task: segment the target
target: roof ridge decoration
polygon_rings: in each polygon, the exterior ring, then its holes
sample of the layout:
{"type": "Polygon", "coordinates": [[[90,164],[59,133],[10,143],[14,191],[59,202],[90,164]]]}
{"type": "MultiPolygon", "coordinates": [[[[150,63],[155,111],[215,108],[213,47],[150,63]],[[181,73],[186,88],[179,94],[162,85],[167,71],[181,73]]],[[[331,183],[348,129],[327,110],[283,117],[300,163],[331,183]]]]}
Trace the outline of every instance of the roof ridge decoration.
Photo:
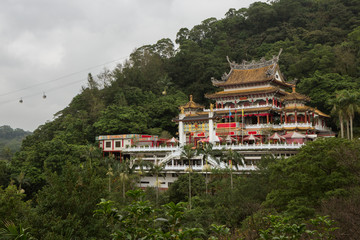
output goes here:
{"type": "Polygon", "coordinates": [[[296,100],[304,101],[308,101],[307,102],[311,100],[310,97],[307,96],[300,93],[296,92],[296,85],[292,85],[292,92],[285,96],[280,99],[284,102],[296,100]]]}
{"type": "Polygon", "coordinates": [[[251,69],[260,68],[272,65],[276,65],[276,64],[279,60],[280,54],[281,54],[283,49],[281,48],[279,51],[278,55],[273,55],[273,56],[271,60],[265,60],[265,58],[263,57],[258,61],[252,60],[251,62],[244,60],[243,60],[241,64],[238,64],[233,61],[231,62],[228,56],[225,57],[230,65],[231,69],[247,70],[251,69]]]}
{"type": "Polygon", "coordinates": [[[180,110],[181,108],[186,109],[200,109],[205,107],[201,105],[194,102],[193,100],[193,96],[191,95],[188,97],[190,98],[189,102],[184,105],[180,106],[180,110]]]}
{"type": "Polygon", "coordinates": [[[213,77],[211,79],[213,85],[218,86],[225,84],[235,70],[247,70],[256,71],[256,69],[259,69],[268,67],[269,68],[264,71],[264,76],[262,77],[270,78],[275,75],[280,55],[282,52],[282,47],[279,51],[278,55],[274,55],[271,60],[267,60],[263,57],[258,61],[252,60],[251,62],[244,60],[243,60],[241,64],[238,64],[233,61],[232,63],[227,55],[226,58],[227,60],[230,65],[230,70],[227,74],[226,72],[222,75],[221,80],[218,80],[213,77]]]}

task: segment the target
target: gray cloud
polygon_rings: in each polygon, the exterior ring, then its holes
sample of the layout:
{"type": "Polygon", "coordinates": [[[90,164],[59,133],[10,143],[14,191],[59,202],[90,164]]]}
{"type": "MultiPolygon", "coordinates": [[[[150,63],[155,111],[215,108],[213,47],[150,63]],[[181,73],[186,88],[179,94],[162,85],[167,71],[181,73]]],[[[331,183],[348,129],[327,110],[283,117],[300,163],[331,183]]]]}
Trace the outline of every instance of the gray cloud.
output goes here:
{"type": "MultiPolygon", "coordinates": [[[[210,17],[222,18],[229,8],[248,7],[253,0],[191,0],[109,0],[105,1],[95,0],[1,0],[0,5],[0,108],[1,115],[0,125],[6,124],[28,130],[33,130],[47,121],[53,119],[53,115],[68,105],[72,98],[81,91],[81,86],[85,84],[87,71],[47,84],[31,87],[83,69],[116,59],[123,58],[122,62],[137,47],[147,44],[152,44],[162,38],[167,38],[175,39],[177,31],[182,27],[192,28],[203,20],[210,17]],[[42,92],[47,92],[48,99],[42,100],[42,92]],[[17,101],[21,98],[25,101],[21,104],[17,101]],[[75,83],[64,88],[60,86],[75,83]]],[[[100,72],[102,68],[90,70],[95,75],[100,72]]],[[[106,66],[111,69],[115,64],[106,66]]]]}

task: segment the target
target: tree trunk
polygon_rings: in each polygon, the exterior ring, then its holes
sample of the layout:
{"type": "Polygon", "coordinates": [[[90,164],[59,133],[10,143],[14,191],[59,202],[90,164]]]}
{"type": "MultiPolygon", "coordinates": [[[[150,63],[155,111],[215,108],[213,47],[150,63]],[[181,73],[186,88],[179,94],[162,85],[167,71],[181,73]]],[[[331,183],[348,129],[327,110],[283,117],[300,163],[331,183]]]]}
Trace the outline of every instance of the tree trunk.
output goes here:
{"type": "Polygon", "coordinates": [[[350,135],[351,133],[350,137],[351,141],[353,138],[353,116],[350,116],[350,135]]]}
{"type": "Polygon", "coordinates": [[[123,186],[123,197],[125,203],[125,197],[126,199],[125,192],[125,181],[123,178],[122,188],[123,186]]]}
{"type": "Polygon", "coordinates": [[[344,123],[343,118],[340,114],[339,118],[341,131],[341,138],[344,138],[344,123]]]}
{"type": "Polygon", "coordinates": [[[156,205],[158,206],[159,191],[159,187],[158,174],[156,174],[156,205]]]}
{"type": "Polygon", "coordinates": [[[350,139],[350,131],[349,120],[346,121],[347,131],[347,138],[350,139]]]}
{"type": "Polygon", "coordinates": [[[205,173],[206,178],[205,180],[206,192],[206,196],[208,193],[208,180],[207,169],[205,173]]]}
{"type": "Polygon", "coordinates": [[[191,169],[189,172],[189,209],[191,210],[192,205],[191,207],[192,204],[191,201],[191,174],[190,173],[191,169]]]}

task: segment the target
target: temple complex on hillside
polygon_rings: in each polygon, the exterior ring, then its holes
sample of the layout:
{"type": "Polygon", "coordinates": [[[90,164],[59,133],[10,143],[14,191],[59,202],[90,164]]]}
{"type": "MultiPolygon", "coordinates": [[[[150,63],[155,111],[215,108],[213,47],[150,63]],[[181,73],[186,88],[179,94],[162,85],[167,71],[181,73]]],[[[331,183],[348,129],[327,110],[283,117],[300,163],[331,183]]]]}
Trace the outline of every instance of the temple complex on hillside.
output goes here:
{"type": "Polygon", "coordinates": [[[244,61],[240,64],[228,61],[230,66],[230,71],[222,76],[221,80],[211,79],[214,86],[219,87],[219,91],[204,95],[214,103],[207,108],[195,103],[191,95],[189,102],[179,107],[180,113],[173,121],[178,122],[178,139],[159,139],[158,136],[138,134],[127,134],[98,136],[99,146],[103,151],[104,156],[111,155],[120,160],[127,159],[134,161],[141,159],[163,167],[165,177],[158,183],[154,176],[143,176],[139,184],[143,187],[152,186],[158,186],[163,189],[167,189],[177,178],[179,174],[184,174],[190,163],[193,171],[204,173],[204,169],[213,168],[231,168],[238,174],[256,170],[256,165],[264,156],[269,155],[280,158],[286,158],[296,154],[301,146],[308,141],[312,141],[318,137],[329,137],[334,135],[326,125],[329,116],[315,108],[306,105],[311,98],[297,92],[295,83],[289,83],[285,81],[278,64],[280,53],[269,61],[264,60],[248,62],[244,61]],[[244,158],[241,166],[235,166],[209,157],[206,163],[202,155],[196,156],[189,162],[181,159],[182,146],[189,144],[197,146],[209,143],[213,144],[213,149],[224,151],[231,150],[239,152],[244,158]]]}

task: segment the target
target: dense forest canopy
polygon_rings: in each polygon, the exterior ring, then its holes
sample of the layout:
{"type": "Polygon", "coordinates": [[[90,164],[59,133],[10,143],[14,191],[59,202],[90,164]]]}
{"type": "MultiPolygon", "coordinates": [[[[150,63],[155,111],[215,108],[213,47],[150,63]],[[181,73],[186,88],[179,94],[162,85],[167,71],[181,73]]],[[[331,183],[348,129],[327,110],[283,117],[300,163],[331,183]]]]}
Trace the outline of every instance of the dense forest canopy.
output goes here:
{"type": "MultiPolygon", "coordinates": [[[[172,120],[179,112],[178,106],[188,101],[188,95],[192,94],[195,101],[205,105],[210,103],[203,95],[217,90],[211,84],[211,77],[219,78],[230,69],[226,57],[235,62],[256,60],[264,57],[268,59],[283,49],[279,62],[282,73],[288,81],[297,80],[297,91],[310,96],[312,106],[333,115],[333,130],[337,131],[339,127],[336,114],[333,110],[334,100],[342,89],[358,94],[360,87],[360,6],[358,0],[279,0],[268,2],[255,2],[247,8],[231,8],[222,19],[208,18],[191,29],[183,28],[177,32],[175,43],[168,38],[137,48],[124,63],[112,69],[105,70],[97,76],[88,75],[88,83],[67,107],[55,114],[54,120],[41,125],[23,141],[20,151],[10,159],[0,160],[0,221],[10,221],[30,228],[30,233],[40,239],[107,239],[123,222],[116,224],[110,202],[103,201],[98,207],[101,197],[113,200],[129,222],[138,217],[130,214],[133,209],[147,209],[146,218],[141,220],[145,229],[150,218],[170,216],[170,208],[182,213],[174,220],[182,218],[183,228],[200,236],[225,236],[227,231],[225,225],[238,237],[239,228],[245,234],[240,236],[248,239],[269,236],[275,226],[290,229],[293,222],[301,230],[305,220],[316,219],[306,223],[306,227],[327,226],[328,234],[333,223],[324,218],[316,218],[315,214],[327,214],[339,221],[342,231],[337,236],[340,240],[343,232],[356,236],[356,218],[359,204],[359,142],[340,139],[317,141],[301,150],[300,154],[287,160],[265,159],[259,173],[254,173],[249,177],[238,176],[235,180],[235,190],[229,189],[227,173],[215,172],[209,186],[212,190],[212,196],[203,196],[203,176],[194,174],[193,181],[198,195],[194,197],[194,208],[187,212],[180,206],[167,205],[162,208],[155,204],[154,191],[149,188],[141,200],[132,202],[118,191],[126,180],[128,190],[134,188],[134,181],[125,165],[110,169],[112,159],[103,160],[94,142],[97,135],[128,133],[158,134],[165,137],[176,136],[177,126],[172,120]],[[122,178],[114,176],[112,191],[107,191],[107,182],[113,172],[122,178]],[[95,208],[99,210],[101,217],[93,218],[95,208]],[[337,215],[332,215],[331,209],[335,209],[337,215]],[[221,224],[209,228],[211,223],[221,224]],[[280,217],[269,217],[285,213],[280,217]],[[203,227],[207,232],[201,233],[203,227]]],[[[186,201],[186,180],[181,178],[168,192],[161,195],[160,203],[186,201]]],[[[0,136],[19,137],[20,130],[10,130],[5,126],[0,129],[0,136]]],[[[354,124],[355,136],[359,137],[359,115],[355,113],[354,124]]],[[[136,229],[136,225],[128,225],[129,229],[136,229]]],[[[172,229],[179,229],[180,225],[174,225],[172,229]]]]}

